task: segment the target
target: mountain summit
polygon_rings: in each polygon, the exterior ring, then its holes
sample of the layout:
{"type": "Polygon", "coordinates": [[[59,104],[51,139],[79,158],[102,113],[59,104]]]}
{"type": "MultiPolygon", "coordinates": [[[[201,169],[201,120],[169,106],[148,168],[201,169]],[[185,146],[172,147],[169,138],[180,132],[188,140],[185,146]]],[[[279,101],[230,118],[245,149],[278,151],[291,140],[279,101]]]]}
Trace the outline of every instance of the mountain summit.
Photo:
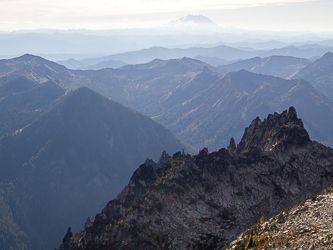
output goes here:
{"type": "Polygon", "coordinates": [[[171,22],[171,25],[212,25],[216,26],[218,25],[205,16],[201,15],[188,15],[184,17],[183,17],[171,22]]]}
{"type": "Polygon", "coordinates": [[[201,249],[220,249],[224,244],[232,241],[244,230],[264,216],[269,217],[286,207],[297,203],[308,196],[321,190],[333,181],[333,150],[310,140],[301,120],[297,117],[296,110],[292,107],[287,111],[270,115],[263,122],[257,117],[245,131],[243,138],[236,148],[233,138],[229,147],[209,154],[207,149],[201,150],[197,156],[192,156],[179,153],[174,154],[163,166],[156,169],[149,163],[142,164],[134,173],[128,185],[118,197],[107,204],[101,213],[96,215],[95,220],[74,236],[65,238],[60,249],[201,249]]]}

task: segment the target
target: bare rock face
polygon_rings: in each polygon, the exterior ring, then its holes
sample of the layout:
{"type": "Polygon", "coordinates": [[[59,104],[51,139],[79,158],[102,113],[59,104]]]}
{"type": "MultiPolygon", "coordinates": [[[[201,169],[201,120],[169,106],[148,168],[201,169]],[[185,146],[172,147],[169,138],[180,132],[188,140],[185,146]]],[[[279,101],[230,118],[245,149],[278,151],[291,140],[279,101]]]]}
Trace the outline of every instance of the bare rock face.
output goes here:
{"type": "Polygon", "coordinates": [[[303,124],[301,120],[297,118],[297,114],[294,107],[290,107],[288,112],[285,110],[282,114],[274,113],[274,115],[269,114],[267,118],[262,122],[258,117],[252,121],[251,125],[247,128],[246,128],[243,136],[237,148],[236,152],[239,153],[243,152],[252,148],[259,148],[265,151],[273,149],[276,145],[281,144],[287,145],[292,144],[302,145],[310,141],[309,135],[304,128],[303,124]]]}
{"type": "Polygon", "coordinates": [[[333,187],[330,186],[318,195],[311,195],[309,200],[304,200],[295,206],[293,207],[288,207],[276,216],[274,216],[264,223],[263,218],[256,224],[241,234],[237,239],[223,249],[230,249],[235,250],[256,248],[257,249],[314,249],[331,250],[333,247],[333,227],[332,223],[333,209],[333,187]]]}
{"type": "Polygon", "coordinates": [[[110,201],[100,214],[96,215],[94,222],[68,240],[60,249],[195,249],[199,248],[216,249],[233,240],[245,229],[256,222],[262,216],[269,217],[286,207],[297,203],[308,196],[321,190],[333,181],[333,150],[310,140],[301,120],[297,118],[296,110],[292,106],[287,113],[269,115],[263,122],[258,118],[247,128],[241,141],[235,149],[232,140],[228,150],[223,148],[216,152],[210,153],[205,149],[195,156],[176,153],[165,164],[154,171],[154,167],[143,163],[134,174],[128,185],[117,199],[110,201]]]}

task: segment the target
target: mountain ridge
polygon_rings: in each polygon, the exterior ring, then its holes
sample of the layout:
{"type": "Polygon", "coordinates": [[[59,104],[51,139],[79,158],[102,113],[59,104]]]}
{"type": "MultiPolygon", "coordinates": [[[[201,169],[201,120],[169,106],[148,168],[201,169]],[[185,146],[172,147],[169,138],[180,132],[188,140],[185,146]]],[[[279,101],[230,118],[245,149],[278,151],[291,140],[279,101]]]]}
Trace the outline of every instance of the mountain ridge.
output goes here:
{"type": "Polygon", "coordinates": [[[155,46],[148,48],[135,51],[132,51],[105,56],[98,58],[85,59],[83,62],[86,60],[95,60],[96,62],[100,62],[110,60],[123,61],[130,64],[140,64],[149,62],[157,58],[163,60],[167,60],[184,57],[194,58],[198,56],[205,57],[216,57],[225,60],[231,61],[240,60],[244,60],[256,57],[286,56],[309,59],[318,56],[323,56],[326,52],[332,51],[332,47],[314,48],[311,47],[302,49],[295,46],[288,46],[276,49],[264,50],[253,50],[232,47],[225,45],[216,45],[218,46],[205,48],[200,46],[185,48],[168,48],[160,46],[155,46]]]}
{"type": "Polygon", "coordinates": [[[273,112],[281,112],[289,106],[294,106],[304,119],[304,123],[312,138],[328,145],[333,145],[331,138],[333,133],[332,127],[333,121],[333,102],[304,81],[293,79],[289,81],[265,75],[242,71],[227,74],[223,71],[200,61],[188,58],[165,60],[157,59],[146,64],[125,66],[119,69],[90,70],[86,71],[78,70],[68,70],[64,72],[53,73],[48,79],[57,78],[60,85],[69,90],[82,86],[86,86],[106,96],[127,106],[135,109],[167,127],[182,140],[198,148],[207,147],[215,151],[222,146],[228,146],[229,138],[233,136],[237,142],[242,138],[241,129],[251,122],[252,118],[257,116],[264,117],[273,112]]]}
{"type": "Polygon", "coordinates": [[[133,175],[129,183],[120,196],[107,204],[101,213],[97,214],[94,221],[70,238],[65,238],[59,249],[129,249],[134,247],[138,249],[161,249],[165,248],[190,249],[201,247],[217,250],[233,240],[245,229],[256,222],[262,215],[269,217],[286,207],[297,203],[306,197],[323,189],[333,178],[333,150],[310,140],[301,120],[297,117],[295,109],[292,107],[280,114],[269,115],[263,122],[256,118],[245,131],[243,139],[236,148],[232,139],[228,150],[223,148],[216,152],[210,153],[205,148],[195,156],[176,153],[163,166],[154,170],[150,164],[142,164],[133,175]]]}
{"type": "Polygon", "coordinates": [[[301,69],[307,66],[313,62],[308,59],[292,57],[293,56],[272,56],[263,58],[257,57],[240,61],[230,64],[217,67],[232,71],[237,71],[241,69],[244,69],[254,73],[258,73],[268,75],[277,76],[283,78],[287,78],[287,79],[296,73],[301,69]]]}
{"type": "Polygon", "coordinates": [[[292,78],[302,78],[309,82],[316,88],[324,93],[333,101],[333,76],[332,72],[333,68],[333,52],[328,52],[309,65],[299,70],[292,78]]]}

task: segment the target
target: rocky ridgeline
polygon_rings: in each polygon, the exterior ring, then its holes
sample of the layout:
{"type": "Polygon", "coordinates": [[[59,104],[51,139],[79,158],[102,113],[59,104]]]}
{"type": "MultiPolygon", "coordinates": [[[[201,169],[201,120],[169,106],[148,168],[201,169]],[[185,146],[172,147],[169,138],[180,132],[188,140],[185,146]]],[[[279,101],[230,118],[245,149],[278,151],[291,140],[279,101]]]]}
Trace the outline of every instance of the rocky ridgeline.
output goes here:
{"type": "MultiPolygon", "coordinates": [[[[302,120],[297,118],[297,114],[295,109],[291,107],[288,113],[286,109],[282,114],[274,113],[274,115],[269,114],[267,118],[262,122],[259,117],[253,120],[249,127],[245,129],[244,134],[240,142],[237,147],[233,149],[232,146],[229,146],[229,150],[233,153],[239,154],[249,150],[252,148],[258,148],[265,151],[269,150],[271,151],[277,145],[282,143],[286,146],[294,144],[300,146],[310,141],[309,135],[303,126],[302,120]]],[[[231,145],[233,144],[231,141],[231,145]]]]}
{"type": "Polygon", "coordinates": [[[244,135],[237,148],[232,138],[229,148],[210,153],[205,148],[195,157],[178,152],[162,165],[158,166],[147,161],[136,170],[127,186],[116,199],[109,202],[100,214],[96,215],[94,222],[88,223],[84,229],[70,238],[65,238],[59,249],[220,249],[227,243],[234,241],[240,233],[258,221],[262,216],[268,218],[280,212],[283,208],[296,204],[310,195],[324,189],[333,179],[333,150],[310,140],[301,120],[297,118],[296,110],[292,106],[287,113],[269,115],[263,122],[257,117],[245,131],[244,135]]]}
{"type": "Polygon", "coordinates": [[[260,221],[238,237],[238,238],[229,245],[223,248],[236,250],[241,249],[313,249],[318,249],[329,250],[333,249],[333,193],[332,195],[333,188],[330,187],[321,194],[316,196],[312,195],[311,194],[310,199],[302,201],[301,203],[293,207],[294,208],[289,207],[266,222],[260,221]]]}

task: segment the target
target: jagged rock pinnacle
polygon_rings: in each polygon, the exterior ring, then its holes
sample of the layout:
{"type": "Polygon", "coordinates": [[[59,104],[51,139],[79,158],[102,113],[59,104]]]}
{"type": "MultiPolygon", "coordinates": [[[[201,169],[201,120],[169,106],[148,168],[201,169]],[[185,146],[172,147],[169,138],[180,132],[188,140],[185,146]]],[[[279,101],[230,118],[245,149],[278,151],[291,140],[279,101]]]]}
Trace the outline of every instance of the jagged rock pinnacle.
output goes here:
{"type": "Polygon", "coordinates": [[[306,142],[310,141],[309,136],[303,125],[302,119],[297,118],[297,113],[294,107],[290,106],[288,113],[286,110],[279,114],[275,112],[274,115],[269,114],[267,118],[261,121],[259,117],[253,120],[249,127],[245,129],[244,135],[241,140],[236,149],[236,153],[240,154],[241,153],[249,150],[252,148],[258,148],[266,151],[270,150],[280,144],[302,144],[306,142]]]}
{"type": "Polygon", "coordinates": [[[165,162],[167,162],[171,157],[164,149],[160,158],[157,163],[159,166],[163,166],[165,162]]]}
{"type": "Polygon", "coordinates": [[[231,154],[234,153],[235,149],[236,151],[236,146],[234,138],[233,137],[230,139],[230,143],[227,149],[231,154]]]}

